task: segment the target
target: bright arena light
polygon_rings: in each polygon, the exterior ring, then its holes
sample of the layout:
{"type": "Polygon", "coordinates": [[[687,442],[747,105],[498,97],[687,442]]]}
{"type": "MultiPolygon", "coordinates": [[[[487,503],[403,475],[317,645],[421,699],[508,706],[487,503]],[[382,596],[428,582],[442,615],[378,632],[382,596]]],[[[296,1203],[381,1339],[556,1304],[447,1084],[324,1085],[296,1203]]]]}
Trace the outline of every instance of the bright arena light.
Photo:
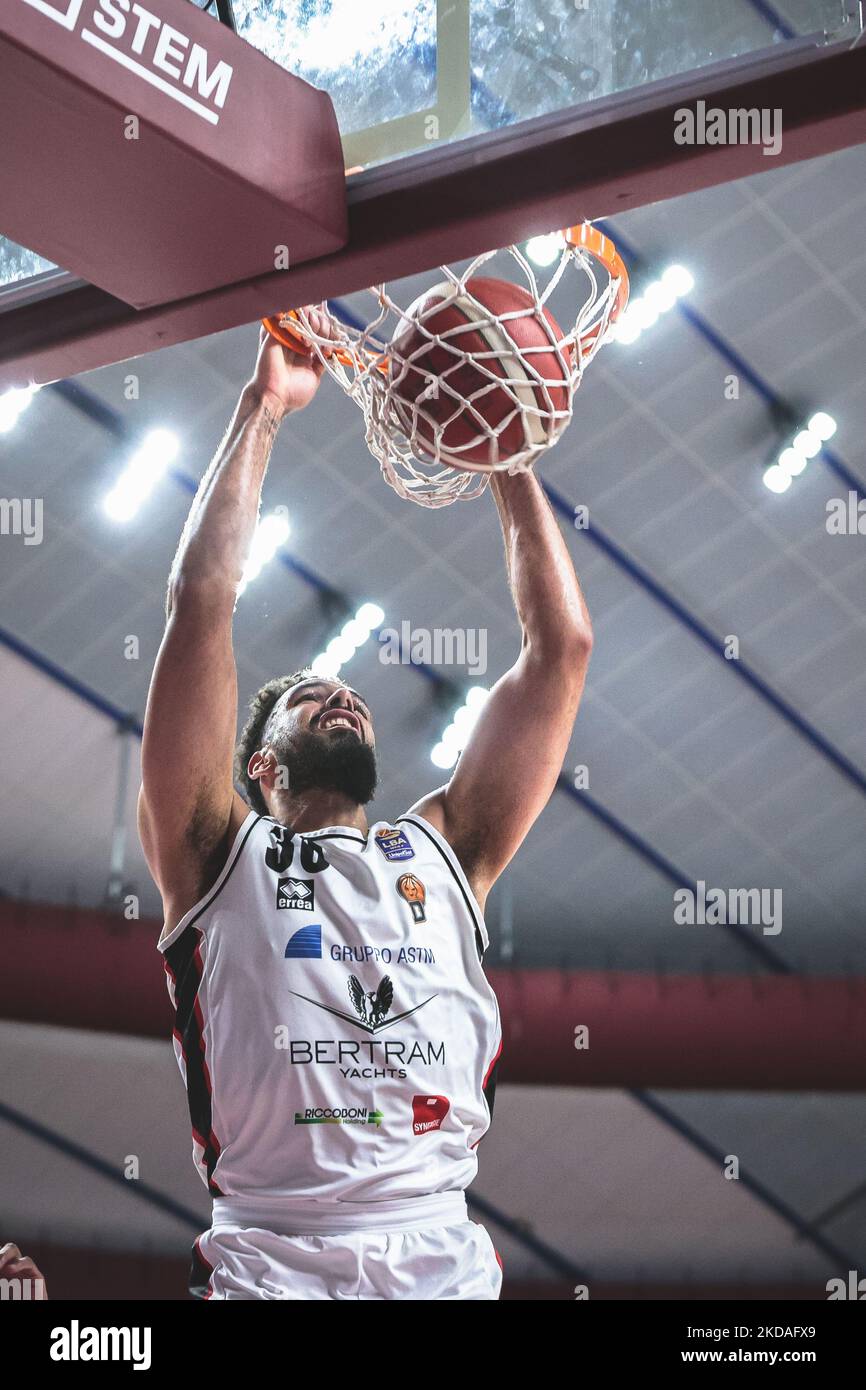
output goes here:
{"type": "Polygon", "coordinates": [[[614,340],[626,346],[634,343],[642,332],[653,326],[661,316],[672,308],[679,297],[688,293],[694,286],[694,278],[686,268],[677,264],[667,268],[659,279],[648,284],[643,290],[642,294],[631,301],[620,319],[614,326],[611,335],[614,340]]]}
{"type": "Polygon", "coordinates": [[[251,545],[238,590],[238,595],[242,594],[249,583],[259,575],[266,564],[271,560],[290,534],[290,528],[288,520],[282,512],[275,512],[262,518],[258,524],[251,545]]]}
{"type": "Polygon", "coordinates": [[[815,434],[806,428],[797,434],[792,442],[792,448],[808,460],[816,456],[820,451],[822,440],[815,434]]]}
{"type": "Polygon", "coordinates": [[[431,753],[431,760],[436,767],[446,770],[454,767],[462,750],[466,745],[479,715],[491,693],[485,687],[475,686],[468,691],[463,704],[455,713],[450,724],[445,729],[439,743],[435,745],[431,753]]]}
{"type": "Polygon", "coordinates": [[[354,619],[366,628],[368,635],[373,630],[381,627],[384,622],[385,616],[384,612],[380,606],[374,603],[366,602],[358,609],[354,619]]]}
{"type": "Polygon", "coordinates": [[[785,492],[792,479],[803,473],[809,461],[820,453],[824,442],[833,436],[837,428],[836,420],[825,412],[820,411],[813,414],[805,427],[798,430],[788,446],[782,450],[775,464],[764,473],[764,484],[774,492],[785,492]],[[782,478],[788,480],[783,485],[782,478]]]}
{"type": "Polygon", "coordinates": [[[663,281],[652,282],[644,292],[643,299],[658,313],[667,312],[676,301],[677,296],[674,290],[663,281]]]}
{"type": "Polygon", "coordinates": [[[115,485],[103,500],[103,508],[110,518],[118,522],[126,522],[136,514],[179,451],[179,443],[176,436],[167,429],[157,429],[150,432],[133,455],[115,485]]]}
{"type": "Polygon", "coordinates": [[[465,698],[465,704],[472,710],[480,709],[487,701],[490,692],[487,688],[479,686],[475,686],[470,688],[465,698]]]}
{"type": "Polygon", "coordinates": [[[681,265],[675,264],[668,267],[662,275],[662,283],[669,288],[677,299],[689,293],[694,287],[695,282],[691,272],[681,265]]]}
{"type": "Polygon", "coordinates": [[[637,324],[629,319],[628,310],[625,315],[615,324],[611,334],[614,340],[625,345],[630,345],[638,339],[641,331],[637,324]]]}
{"type": "Polygon", "coordinates": [[[763,476],[763,481],[766,487],[771,491],[778,494],[785,492],[791,486],[791,475],[778,464],[774,464],[767,468],[763,476]]]}
{"type": "Polygon", "coordinates": [[[11,388],[0,396],[0,434],[8,433],[15,425],[22,414],[30,404],[39,387],[32,385],[24,388],[11,388]]]}
{"type": "Polygon", "coordinates": [[[334,664],[325,651],[316,656],[310,664],[310,668],[313,674],[322,678],[336,678],[339,672],[334,670],[334,664]]]}
{"type": "Polygon", "coordinates": [[[781,453],[777,462],[777,466],[791,477],[798,476],[805,469],[808,459],[792,447],[788,447],[781,453]]]}
{"type": "Polygon", "coordinates": [[[827,442],[837,431],[837,422],[832,416],[825,412],[818,412],[809,419],[807,426],[808,431],[817,436],[823,442],[827,442]]]}
{"type": "Polygon", "coordinates": [[[557,232],[538,236],[529,239],[526,244],[526,253],[529,259],[536,265],[540,267],[546,267],[550,265],[557,259],[561,252],[564,244],[561,234],[557,232]]]}
{"type": "Polygon", "coordinates": [[[629,309],[635,324],[641,332],[654,325],[659,316],[659,311],[644,297],[639,297],[629,309]]]}
{"type": "Polygon", "coordinates": [[[340,635],[330,641],[326,649],[326,654],[330,659],[336,671],[354,656],[356,649],[354,644],[344,636],[340,635]]]}
{"type": "Polygon", "coordinates": [[[367,602],[360,606],[354,617],[346,622],[338,635],[330,641],[325,650],[314,658],[310,668],[314,674],[323,677],[335,678],[339,676],[341,668],[354,657],[357,651],[384,622],[385,616],[381,607],[375,603],[367,602]]]}
{"type": "Polygon", "coordinates": [[[448,770],[454,766],[457,760],[457,753],[448,747],[443,743],[438,743],[433,749],[431,753],[431,760],[434,765],[444,770],[448,770]]]}

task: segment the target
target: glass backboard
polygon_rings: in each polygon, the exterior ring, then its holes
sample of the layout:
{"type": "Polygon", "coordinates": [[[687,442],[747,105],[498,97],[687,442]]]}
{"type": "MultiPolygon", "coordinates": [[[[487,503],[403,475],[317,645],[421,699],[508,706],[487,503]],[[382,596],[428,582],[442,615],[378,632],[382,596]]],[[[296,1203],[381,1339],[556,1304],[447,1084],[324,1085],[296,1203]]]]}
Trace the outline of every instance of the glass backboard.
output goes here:
{"type": "Polygon", "coordinates": [[[838,32],[851,5],[844,0],[586,0],[232,0],[238,33],[282,66],[329,93],[336,107],[348,166],[377,164],[442,143],[497,129],[775,45],[790,43],[797,37],[838,32]]]}

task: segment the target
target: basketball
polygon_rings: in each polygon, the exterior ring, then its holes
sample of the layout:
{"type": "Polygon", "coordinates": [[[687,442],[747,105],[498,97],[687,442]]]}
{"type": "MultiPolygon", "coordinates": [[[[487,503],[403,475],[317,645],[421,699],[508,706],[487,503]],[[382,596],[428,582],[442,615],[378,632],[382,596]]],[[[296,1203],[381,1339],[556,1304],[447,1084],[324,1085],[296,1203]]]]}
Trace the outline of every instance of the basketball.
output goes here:
{"type": "Polygon", "coordinates": [[[415,300],[405,313],[411,324],[398,329],[390,345],[391,401],[399,427],[413,439],[413,445],[432,458],[437,457],[447,465],[482,472],[529,447],[544,446],[569,407],[571,344],[562,344],[564,334],[547,307],[540,308],[526,289],[498,278],[475,277],[462,290],[445,281],[415,300]]]}

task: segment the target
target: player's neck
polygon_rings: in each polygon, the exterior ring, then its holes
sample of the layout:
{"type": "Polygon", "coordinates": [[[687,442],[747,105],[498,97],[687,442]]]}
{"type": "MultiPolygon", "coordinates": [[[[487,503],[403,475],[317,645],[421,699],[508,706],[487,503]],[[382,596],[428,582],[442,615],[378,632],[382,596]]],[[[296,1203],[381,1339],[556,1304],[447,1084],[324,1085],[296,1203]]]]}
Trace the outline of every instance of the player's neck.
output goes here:
{"type": "Polygon", "coordinates": [[[312,831],[330,826],[343,826],[357,829],[366,835],[368,827],[367,817],[363,808],[342,793],[331,790],[318,790],[313,788],[293,796],[289,791],[278,791],[271,799],[270,814],[281,823],[291,827],[294,832],[312,831]]]}

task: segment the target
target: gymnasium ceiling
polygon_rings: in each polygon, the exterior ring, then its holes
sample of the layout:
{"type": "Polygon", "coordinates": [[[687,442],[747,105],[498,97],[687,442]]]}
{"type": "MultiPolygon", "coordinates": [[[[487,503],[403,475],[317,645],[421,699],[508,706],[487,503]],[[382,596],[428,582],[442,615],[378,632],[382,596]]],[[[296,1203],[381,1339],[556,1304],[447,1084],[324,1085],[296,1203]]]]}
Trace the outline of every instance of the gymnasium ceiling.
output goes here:
{"type": "MultiPolygon", "coordinates": [[[[697,282],[687,301],[706,327],[673,309],[633,345],[605,347],[580,388],[573,426],[539,471],[569,505],[583,504],[617,554],[562,523],[593,615],[596,643],[586,694],[564,770],[587,765],[591,803],[558,791],[489,905],[493,963],[732,971],[762,967],[724,928],[674,926],[671,881],[658,864],[712,886],[782,888],[784,930],[762,940],[796,971],[863,971],[865,792],[689,629],[687,619],[739,639],[741,662],[866,776],[866,551],[863,536],[829,536],[824,524],[827,500],[847,495],[846,483],[818,458],[782,497],[764,488],[761,475],[785,438],[748,372],[806,415],[819,407],[838,418],[832,453],[863,479],[866,258],[861,232],[866,202],[866,153],[863,146],[632,213],[609,227],[629,245],[636,284],[673,260],[688,266],[697,282]],[[646,577],[673,597],[679,617],[648,592],[646,577]],[[740,377],[739,400],[725,398],[730,373],[740,377]]],[[[252,364],[257,331],[251,326],[81,377],[86,393],[119,416],[130,443],[118,438],[50,387],[40,392],[13,432],[0,437],[4,495],[44,498],[44,541],[36,547],[8,535],[0,548],[4,768],[0,884],[6,894],[97,905],[105,893],[120,746],[112,721],[11,650],[17,642],[139,721],[161,632],[165,580],[195,482],[208,464],[252,364]],[[109,522],[99,506],[140,434],[162,425],[181,440],[177,480],[166,478],[130,524],[109,522]],[[124,398],[130,372],[140,381],[137,401],[124,398]],[[129,635],[139,638],[139,659],[124,657],[129,635]]],[[[357,408],[327,381],[312,408],[283,425],[263,498],[290,511],[289,555],[353,599],[378,601],[390,626],[486,628],[490,684],[516,657],[519,635],[506,588],[497,518],[490,498],[430,513],[400,501],[383,483],[366,449],[357,408]]],[[[391,819],[441,779],[428,756],[448,718],[417,671],[381,664],[370,642],[344,670],[371,702],[381,751],[382,789],[370,815],[391,819]]],[[[311,585],[284,564],[272,563],[242,596],[235,625],[242,699],[268,678],[313,657],[339,625],[311,585]]],[[[144,916],[160,910],[133,832],[134,775],[127,799],[127,881],[140,896],[144,916]]],[[[462,686],[474,679],[459,668],[448,671],[462,686]]]]}

